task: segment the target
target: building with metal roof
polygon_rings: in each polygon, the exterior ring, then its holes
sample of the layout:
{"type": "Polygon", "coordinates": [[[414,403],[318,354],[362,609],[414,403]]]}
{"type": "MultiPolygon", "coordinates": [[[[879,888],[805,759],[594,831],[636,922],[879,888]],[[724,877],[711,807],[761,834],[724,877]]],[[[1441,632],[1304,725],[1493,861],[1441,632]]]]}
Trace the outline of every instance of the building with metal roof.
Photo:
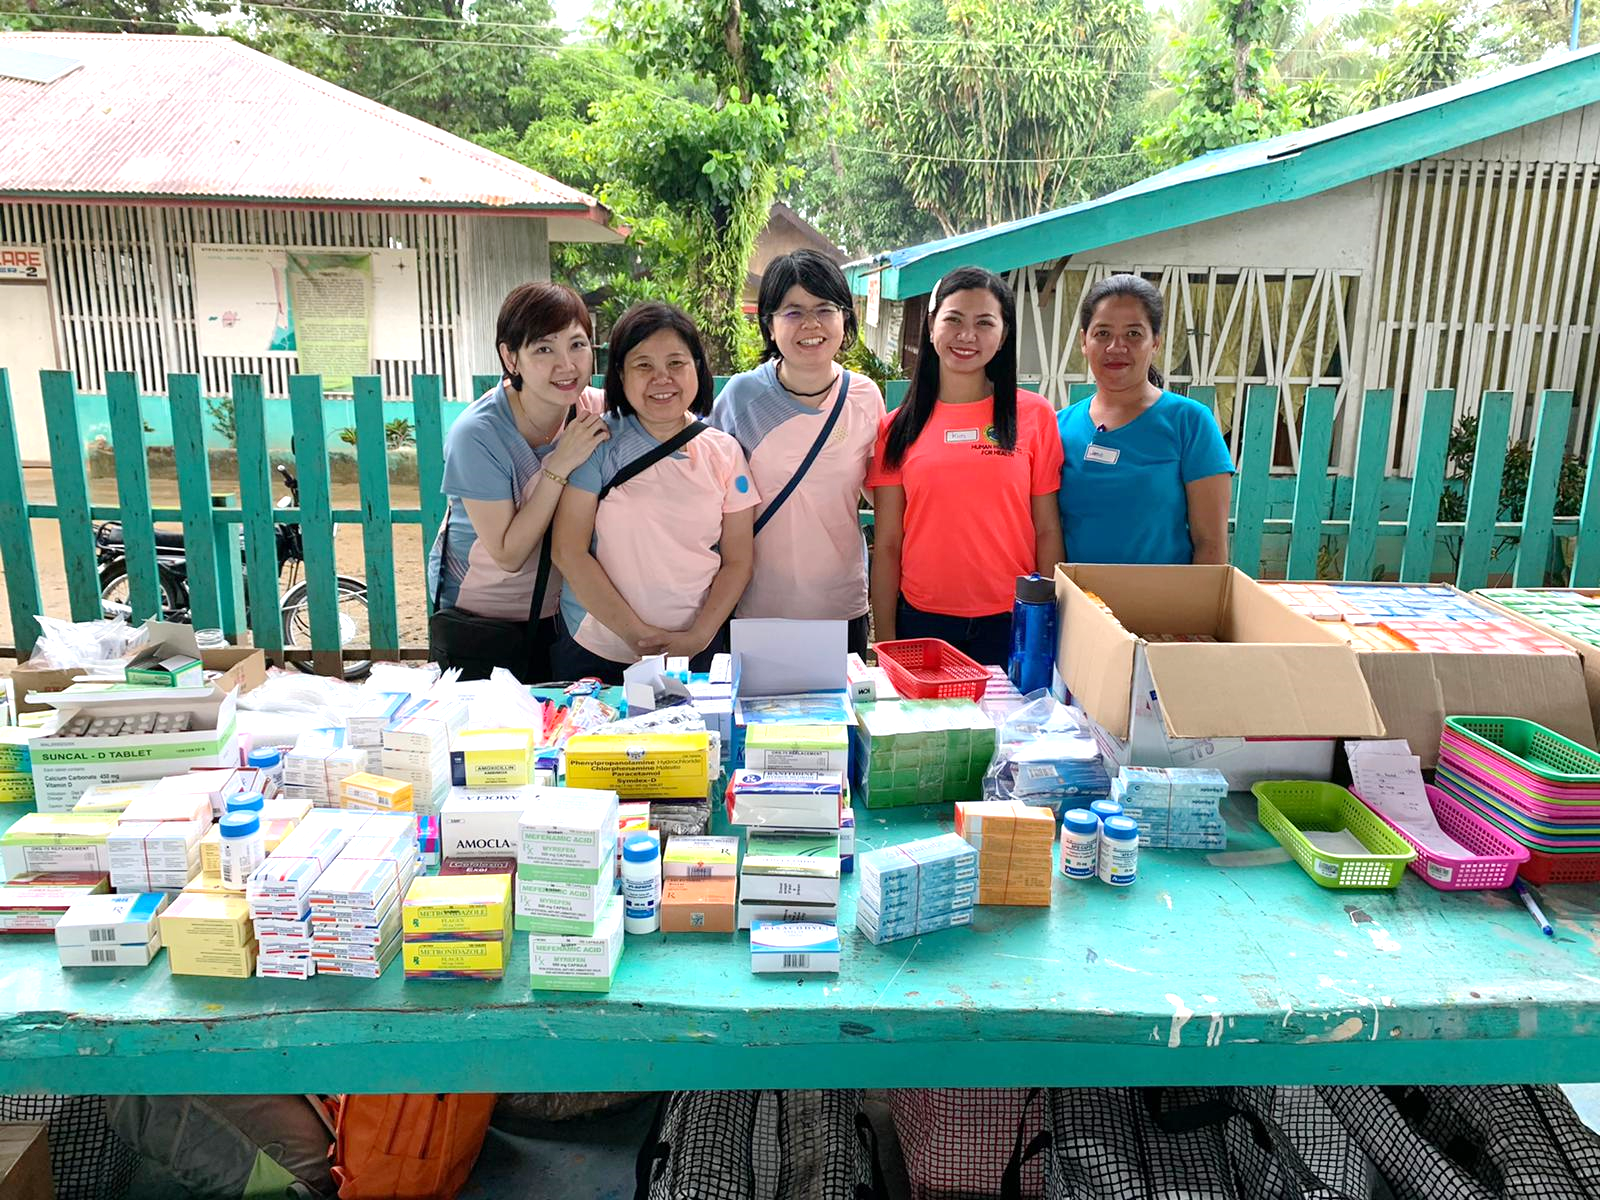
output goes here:
{"type": "Polygon", "coordinates": [[[102,391],[107,371],[133,371],[147,391],[164,391],[168,372],[199,373],[209,394],[227,394],[233,373],[262,374],[270,394],[285,394],[290,373],[312,369],[381,374],[389,395],[407,395],[413,373],[439,374],[452,398],[467,398],[472,373],[495,371],[494,320],[506,291],[520,282],[549,277],[551,242],[620,241],[609,214],[593,197],[483,148],[223,37],[68,33],[0,33],[0,339],[18,398],[19,428],[29,458],[41,457],[43,430],[36,392],[39,368],[70,369],[84,391],[102,391]],[[324,286],[294,311],[294,289],[317,273],[324,286]],[[366,314],[367,338],[348,320],[357,308],[366,314]]]}
{"type": "Polygon", "coordinates": [[[1277,385],[1282,397],[1280,463],[1297,466],[1296,416],[1307,387],[1336,388],[1340,413],[1338,465],[1348,468],[1354,448],[1359,397],[1368,389],[1393,389],[1398,402],[1395,468],[1410,467],[1424,393],[1454,387],[1463,407],[1487,389],[1514,394],[1513,437],[1519,436],[1541,389],[1575,392],[1574,445],[1587,446],[1600,393],[1600,280],[1595,261],[1600,238],[1600,47],[1490,75],[1312,129],[1212,152],[1101,198],[1002,225],[872,256],[845,267],[862,302],[864,331],[874,351],[909,366],[930,290],[953,267],[974,263],[1008,275],[1017,290],[1022,373],[1059,406],[1089,380],[1076,333],[1079,302],[1092,284],[1112,271],[1137,271],[1159,286],[1167,302],[1168,323],[1160,365],[1177,391],[1199,384],[1215,387],[1219,418],[1236,445],[1244,390],[1253,384],[1277,385]]]}

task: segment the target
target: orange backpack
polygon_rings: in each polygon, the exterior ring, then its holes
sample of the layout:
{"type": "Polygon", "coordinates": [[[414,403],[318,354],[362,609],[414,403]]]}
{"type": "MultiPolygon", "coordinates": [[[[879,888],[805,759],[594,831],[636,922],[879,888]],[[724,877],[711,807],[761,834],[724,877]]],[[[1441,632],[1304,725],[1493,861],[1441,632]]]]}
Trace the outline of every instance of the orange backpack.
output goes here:
{"type": "Polygon", "coordinates": [[[421,1094],[417,1095],[347,1095],[337,1101],[333,1175],[338,1184],[340,1200],[451,1200],[466,1183],[483,1145],[496,1099],[494,1094],[421,1094]]]}

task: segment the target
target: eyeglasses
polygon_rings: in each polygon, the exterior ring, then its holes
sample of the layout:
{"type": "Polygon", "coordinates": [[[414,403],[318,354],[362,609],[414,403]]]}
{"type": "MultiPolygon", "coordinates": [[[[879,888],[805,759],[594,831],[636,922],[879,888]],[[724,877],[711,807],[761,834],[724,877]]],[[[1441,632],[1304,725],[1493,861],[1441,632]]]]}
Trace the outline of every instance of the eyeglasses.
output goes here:
{"type": "Polygon", "coordinates": [[[844,309],[836,304],[822,303],[812,308],[790,307],[778,311],[776,316],[787,325],[797,326],[813,320],[818,324],[825,324],[843,316],[844,309]]]}

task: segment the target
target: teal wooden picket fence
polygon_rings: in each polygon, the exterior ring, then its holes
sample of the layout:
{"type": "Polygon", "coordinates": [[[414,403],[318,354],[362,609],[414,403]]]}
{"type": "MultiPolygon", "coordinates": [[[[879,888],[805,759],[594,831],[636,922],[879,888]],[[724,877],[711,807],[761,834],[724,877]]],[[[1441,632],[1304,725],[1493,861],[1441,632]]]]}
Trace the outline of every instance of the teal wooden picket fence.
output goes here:
{"type": "MultiPolygon", "coordinates": [[[[30,519],[51,519],[59,528],[69,613],[78,622],[102,616],[92,522],[111,519],[123,522],[131,616],[138,621],[160,610],[155,525],[178,524],[183,530],[193,624],[244,635],[277,659],[284,649],[274,524],[298,523],[303,540],[311,646],[317,671],[337,672],[341,659],[419,657],[426,647],[401,645],[395,582],[398,572],[421,571],[445,511],[440,489],[447,408],[438,376],[416,376],[411,387],[420,501],[413,509],[392,506],[382,383],[376,376],[356,378],[353,391],[360,507],[334,509],[328,454],[297,454],[300,507],[275,508],[260,378],[240,375],[233,382],[238,468],[237,502],[215,504],[199,377],[172,374],[165,399],[170,414],[179,508],[156,507],[151,503],[141,396],[132,374],[108,375],[106,399],[120,503],[91,505],[77,390],[70,372],[41,372],[54,501],[31,503],[26,493],[8,373],[0,367],[0,553],[15,644],[0,651],[26,657],[38,635],[41,590],[30,519]],[[358,525],[362,538],[370,646],[340,646],[334,539],[337,525],[358,525]],[[423,562],[396,563],[394,528],[420,525],[423,562]]],[[[1500,491],[1512,408],[1510,393],[1485,393],[1479,404],[1478,452],[1460,523],[1438,521],[1440,497],[1447,486],[1446,452],[1456,409],[1453,391],[1432,391],[1424,398],[1414,478],[1389,476],[1392,393],[1374,390],[1363,397],[1353,476],[1328,473],[1336,400],[1332,389],[1311,389],[1301,416],[1301,471],[1288,476],[1272,467],[1280,399],[1274,387],[1252,387],[1247,394],[1232,517],[1232,562],[1251,575],[1421,581],[1446,575],[1468,590],[1502,577],[1519,587],[1558,582],[1600,586],[1600,473],[1593,469],[1600,446],[1587,446],[1588,472],[1578,515],[1556,517],[1557,486],[1572,416],[1571,393],[1548,391],[1538,397],[1526,504],[1518,520],[1503,520],[1500,491]]],[[[320,378],[300,375],[289,386],[295,446],[326,446],[328,433],[320,378]]],[[[903,380],[887,389],[891,407],[905,394],[903,380]]],[[[1080,384],[1067,399],[1080,403],[1093,389],[1080,384]]],[[[1192,397],[1213,404],[1212,389],[1195,387],[1192,397]]],[[[479,394],[495,382],[485,376],[473,382],[479,394]]]]}

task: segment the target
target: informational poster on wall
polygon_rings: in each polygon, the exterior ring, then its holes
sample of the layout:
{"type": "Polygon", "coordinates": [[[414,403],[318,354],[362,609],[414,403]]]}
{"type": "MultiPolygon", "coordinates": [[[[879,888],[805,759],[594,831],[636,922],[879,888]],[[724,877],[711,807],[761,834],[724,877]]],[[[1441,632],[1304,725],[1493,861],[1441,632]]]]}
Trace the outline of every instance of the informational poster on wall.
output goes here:
{"type": "Polygon", "coordinates": [[[193,256],[199,351],[202,355],[237,358],[296,357],[300,372],[322,374],[326,390],[348,390],[352,375],[371,373],[373,359],[420,362],[422,350],[416,250],[315,247],[278,247],[195,244],[193,256]]]}
{"type": "Polygon", "coordinates": [[[373,310],[373,285],[370,254],[290,252],[287,257],[287,286],[299,372],[321,376],[325,391],[350,391],[354,376],[371,370],[370,333],[373,310]]]}

